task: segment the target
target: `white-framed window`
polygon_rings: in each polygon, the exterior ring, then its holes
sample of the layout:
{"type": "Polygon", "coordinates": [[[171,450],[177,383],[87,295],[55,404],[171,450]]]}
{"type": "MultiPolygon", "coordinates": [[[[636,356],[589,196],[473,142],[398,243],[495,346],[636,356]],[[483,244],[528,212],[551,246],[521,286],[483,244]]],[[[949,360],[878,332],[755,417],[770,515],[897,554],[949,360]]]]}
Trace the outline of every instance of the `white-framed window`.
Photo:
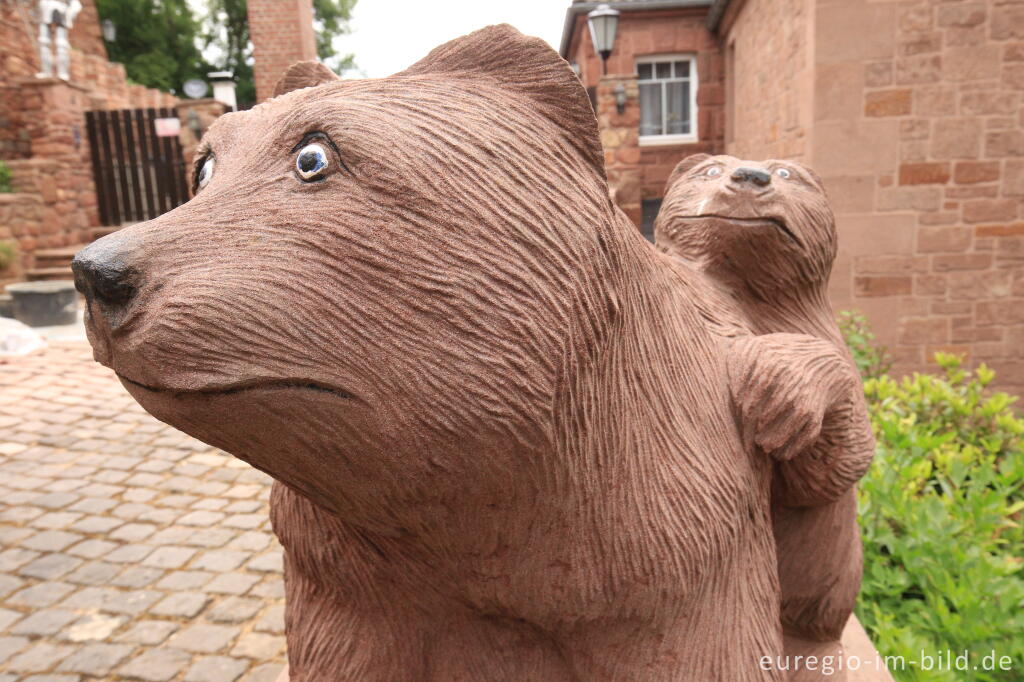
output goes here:
{"type": "Polygon", "coordinates": [[[639,141],[641,145],[672,144],[697,141],[697,109],[696,102],[697,80],[695,55],[675,54],[646,56],[637,59],[640,113],[639,141]]]}

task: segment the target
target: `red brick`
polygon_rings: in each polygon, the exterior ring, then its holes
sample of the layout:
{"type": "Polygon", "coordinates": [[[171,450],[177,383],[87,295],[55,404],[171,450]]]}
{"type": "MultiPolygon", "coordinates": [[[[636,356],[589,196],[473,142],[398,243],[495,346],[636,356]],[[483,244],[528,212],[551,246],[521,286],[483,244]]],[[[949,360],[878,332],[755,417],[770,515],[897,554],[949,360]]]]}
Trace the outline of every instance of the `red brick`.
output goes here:
{"type": "Polygon", "coordinates": [[[1024,236],[1024,222],[999,225],[980,225],[975,228],[975,234],[980,237],[996,237],[1019,236],[1024,236]]]}
{"type": "Polygon", "coordinates": [[[954,226],[950,227],[920,227],[918,233],[918,251],[925,253],[948,252],[959,252],[966,251],[971,242],[972,232],[970,228],[954,226]]]}
{"type": "Polygon", "coordinates": [[[900,343],[905,344],[940,343],[946,343],[949,339],[949,322],[944,318],[907,318],[902,321],[899,339],[900,343]]]}
{"type": "Polygon", "coordinates": [[[962,161],[955,164],[954,178],[955,182],[963,184],[971,184],[985,182],[990,182],[998,180],[1000,176],[1000,165],[998,161],[988,161],[982,162],[962,161]]]}
{"type": "Polygon", "coordinates": [[[882,117],[907,115],[911,114],[912,96],[911,89],[897,89],[872,92],[868,93],[865,99],[865,115],[872,117],[882,117]]]}
{"type": "Polygon", "coordinates": [[[944,184],[950,180],[950,163],[914,163],[901,165],[899,171],[899,185],[944,184]]]}
{"type": "Polygon", "coordinates": [[[1012,221],[1018,217],[1020,202],[1015,199],[979,199],[970,201],[964,203],[963,212],[963,219],[969,223],[1012,221]]]}
{"type": "Polygon", "coordinates": [[[912,278],[908,276],[859,276],[854,278],[855,293],[859,296],[872,297],[903,295],[910,294],[912,290],[912,278]]]}
{"type": "Polygon", "coordinates": [[[933,257],[932,262],[933,269],[937,272],[944,272],[954,270],[982,270],[991,267],[992,263],[992,258],[991,254],[981,254],[974,253],[968,254],[937,255],[933,257]]]}

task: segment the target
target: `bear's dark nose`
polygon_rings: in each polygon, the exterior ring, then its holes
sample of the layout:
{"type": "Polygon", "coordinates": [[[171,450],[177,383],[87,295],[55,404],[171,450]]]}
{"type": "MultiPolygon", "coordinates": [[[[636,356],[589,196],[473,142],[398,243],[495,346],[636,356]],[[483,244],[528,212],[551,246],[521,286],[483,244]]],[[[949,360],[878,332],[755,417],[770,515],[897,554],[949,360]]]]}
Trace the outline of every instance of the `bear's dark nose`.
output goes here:
{"type": "Polygon", "coordinates": [[[739,167],[731,174],[731,179],[740,183],[749,182],[761,187],[768,186],[771,182],[771,174],[763,170],[745,167],[739,167]]]}
{"type": "Polygon", "coordinates": [[[108,244],[104,244],[106,238],[88,246],[77,253],[71,263],[76,289],[88,298],[93,297],[110,306],[117,306],[125,304],[134,296],[136,288],[133,282],[133,272],[121,255],[108,244]]]}

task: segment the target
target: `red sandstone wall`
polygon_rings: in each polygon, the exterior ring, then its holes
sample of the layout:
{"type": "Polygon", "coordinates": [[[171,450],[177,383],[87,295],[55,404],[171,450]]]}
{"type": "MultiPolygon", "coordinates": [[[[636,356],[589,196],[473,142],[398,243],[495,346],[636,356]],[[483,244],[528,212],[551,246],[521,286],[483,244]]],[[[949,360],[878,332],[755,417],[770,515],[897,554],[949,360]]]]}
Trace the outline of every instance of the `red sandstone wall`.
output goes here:
{"type": "Polygon", "coordinates": [[[724,119],[724,75],[722,57],[715,40],[705,26],[706,8],[650,12],[622,12],[614,50],[608,62],[608,77],[602,78],[602,62],[593,49],[585,15],[578,16],[569,51],[569,61],[579,63],[581,79],[586,87],[597,89],[597,113],[610,181],[617,203],[636,224],[641,224],[641,200],[662,197],[665,183],[675,165],[685,156],[700,152],[718,153],[723,147],[724,119]],[[696,143],[639,147],[639,127],[640,113],[636,83],[636,59],[643,56],[668,53],[691,53],[697,56],[698,91],[697,96],[698,117],[697,121],[698,139],[696,143]],[[624,112],[620,115],[616,109],[614,89],[620,83],[626,87],[628,99],[624,112]]]}
{"type": "MultiPolygon", "coordinates": [[[[173,106],[178,102],[172,95],[128,83],[123,66],[107,61],[93,0],[83,0],[83,8],[69,37],[72,45],[70,82],[34,77],[39,69],[36,35],[27,3],[0,2],[0,158],[11,167],[16,194],[5,195],[0,205],[0,240],[16,241],[22,256],[18,272],[32,268],[34,250],[85,243],[89,238],[89,228],[99,225],[84,114],[86,110],[173,106]]],[[[11,278],[12,272],[5,272],[2,277],[11,278]]]]}
{"type": "Polygon", "coordinates": [[[258,102],[270,98],[276,83],[287,68],[297,61],[317,59],[311,0],[248,0],[248,16],[250,37],[254,47],[254,75],[258,102]]]}
{"type": "Polygon", "coordinates": [[[965,353],[973,364],[983,361],[998,370],[1000,387],[1024,394],[1024,4],[1006,0],[873,2],[866,0],[747,0],[723,35],[737,41],[735,138],[727,148],[749,157],[792,156],[808,160],[824,178],[837,212],[841,253],[831,282],[835,306],[863,309],[896,359],[898,372],[935,368],[928,364],[936,349],[965,353]],[[795,92],[803,93],[794,109],[792,98],[768,82],[781,59],[796,59],[798,54],[812,54],[809,66],[786,76],[795,92]],[[786,40],[772,43],[767,27],[786,35],[809,35],[809,48],[790,54],[786,40]],[[780,12],[796,3],[804,9],[785,18],[780,12]],[[787,126],[794,112],[797,125],[787,126]]]}

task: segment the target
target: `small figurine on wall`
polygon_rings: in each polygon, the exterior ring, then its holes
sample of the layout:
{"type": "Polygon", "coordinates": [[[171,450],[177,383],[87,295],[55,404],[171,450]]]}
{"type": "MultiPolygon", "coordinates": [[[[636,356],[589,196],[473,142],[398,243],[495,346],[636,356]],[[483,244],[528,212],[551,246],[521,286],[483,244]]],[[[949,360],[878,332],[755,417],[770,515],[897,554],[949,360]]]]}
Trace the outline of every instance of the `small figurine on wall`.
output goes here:
{"type": "Polygon", "coordinates": [[[68,32],[82,8],[81,0],[39,0],[37,9],[39,26],[38,38],[40,59],[40,71],[36,76],[40,78],[49,78],[56,77],[65,80],[70,79],[70,44],[68,38],[68,32]],[[56,49],[56,59],[54,55],[54,45],[56,49]]]}

